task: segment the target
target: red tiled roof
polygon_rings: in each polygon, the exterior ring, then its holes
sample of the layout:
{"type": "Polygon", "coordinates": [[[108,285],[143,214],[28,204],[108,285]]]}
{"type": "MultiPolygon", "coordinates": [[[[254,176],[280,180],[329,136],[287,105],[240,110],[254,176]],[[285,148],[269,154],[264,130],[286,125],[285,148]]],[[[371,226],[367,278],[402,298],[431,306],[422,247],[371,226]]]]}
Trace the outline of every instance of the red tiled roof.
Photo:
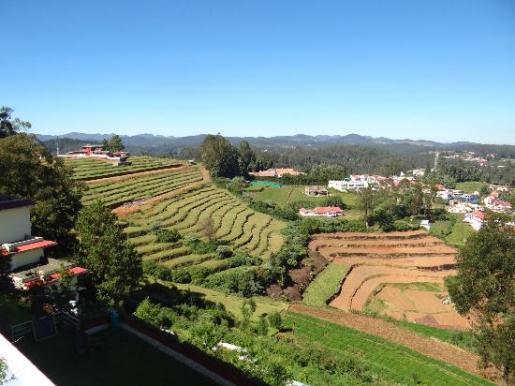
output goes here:
{"type": "MultiPolygon", "coordinates": [[[[80,267],[74,267],[69,269],[66,271],[74,276],[80,275],[81,274],[86,272],[88,271],[84,268],[80,267]]],[[[60,278],[60,273],[58,272],[54,272],[48,276],[49,280],[56,280],[60,278]]]]}
{"type": "Polygon", "coordinates": [[[482,221],[483,221],[485,216],[484,212],[476,210],[472,213],[472,217],[476,218],[482,221]]]}
{"type": "Polygon", "coordinates": [[[16,247],[16,252],[23,252],[35,249],[51,247],[57,245],[57,243],[53,241],[45,240],[40,240],[42,241],[35,242],[30,244],[22,245],[16,247]]]}
{"type": "Polygon", "coordinates": [[[342,213],[343,211],[341,208],[337,207],[317,207],[311,210],[317,214],[338,213],[342,213]]]}

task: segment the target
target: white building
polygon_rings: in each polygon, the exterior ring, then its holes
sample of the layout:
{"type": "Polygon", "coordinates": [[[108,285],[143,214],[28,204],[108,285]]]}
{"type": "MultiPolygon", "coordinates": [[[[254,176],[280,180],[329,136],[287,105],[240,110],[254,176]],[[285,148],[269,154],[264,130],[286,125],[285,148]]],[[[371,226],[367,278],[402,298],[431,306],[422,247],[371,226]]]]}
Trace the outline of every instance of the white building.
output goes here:
{"type": "Polygon", "coordinates": [[[361,189],[366,188],[369,186],[369,182],[364,180],[329,180],[328,184],[328,188],[336,189],[337,190],[342,192],[347,191],[356,191],[361,189]]]}
{"type": "Polygon", "coordinates": [[[0,196],[0,259],[10,258],[10,269],[13,271],[23,267],[39,263],[44,257],[44,249],[56,245],[55,241],[49,241],[39,237],[35,237],[31,235],[30,209],[32,205],[31,201],[23,199],[15,199],[3,196],[0,196]]]}

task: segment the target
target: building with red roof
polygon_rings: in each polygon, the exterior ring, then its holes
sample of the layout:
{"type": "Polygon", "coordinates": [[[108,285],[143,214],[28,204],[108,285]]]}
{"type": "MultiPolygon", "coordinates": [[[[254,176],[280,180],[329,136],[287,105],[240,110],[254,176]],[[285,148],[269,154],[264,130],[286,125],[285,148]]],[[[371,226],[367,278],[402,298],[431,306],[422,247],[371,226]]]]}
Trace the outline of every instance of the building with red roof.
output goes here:
{"type": "Polygon", "coordinates": [[[299,215],[305,217],[337,217],[343,215],[343,210],[336,206],[331,206],[329,207],[318,207],[311,209],[301,208],[299,211],[299,215]]]}

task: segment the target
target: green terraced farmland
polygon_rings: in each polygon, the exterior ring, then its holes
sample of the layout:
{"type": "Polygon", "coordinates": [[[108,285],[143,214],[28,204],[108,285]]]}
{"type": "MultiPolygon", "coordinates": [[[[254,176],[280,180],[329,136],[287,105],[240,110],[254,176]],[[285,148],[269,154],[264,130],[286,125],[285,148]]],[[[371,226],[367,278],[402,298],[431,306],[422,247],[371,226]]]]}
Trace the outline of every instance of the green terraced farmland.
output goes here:
{"type": "Polygon", "coordinates": [[[413,385],[417,384],[441,386],[450,385],[456,386],[461,385],[493,385],[490,382],[444,362],[429,357],[403,346],[389,342],[379,337],[366,334],[350,328],[296,313],[288,313],[286,319],[287,324],[294,327],[294,338],[310,344],[321,344],[333,351],[344,356],[355,356],[365,361],[375,373],[380,373],[387,380],[404,385],[413,385]]]}
{"type": "Polygon", "coordinates": [[[341,264],[330,263],[309,285],[306,289],[303,295],[303,303],[316,306],[325,306],[330,298],[339,291],[343,279],[349,270],[348,266],[341,264]]]}
{"type": "Polygon", "coordinates": [[[145,171],[153,170],[165,167],[170,167],[176,165],[180,165],[179,161],[173,159],[142,156],[133,156],[128,159],[132,163],[129,165],[125,165],[115,166],[104,161],[90,158],[78,159],[64,158],[64,162],[73,169],[74,174],[73,178],[79,180],[87,180],[97,178],[102,178],[116,176],[145,171]]]}
{"type": "Polygon", "coordinates": [[[194,254],[186,244],[185,238],[189,235],[195,234],[204,239],[202,226],[208,218],[212,220],[214,239],[225,241],[231,249],[244,251],[250,255],[259,257],[266,261],[270,257],[271,253],[278,250],[282,244],[282,237],[281,233],[284,223],[264,214],[253,211],[235,196],[210,184],[206,184],[182,193],[173,197],[168,197],[158,202],[150,203],[141,207],[138,212],[132,213],[123,219],[129,224],[125,229],[130,240],[146,261],[151,260],[172,268],[180,268],[195,265],[205,267],[214,273],[230,268],[224,260],[214,260],[214,253],[194,254]],[[176,243],[159,243],[154,232],[156,225],[163,229],[177,229],[184,238],[176,243]]]}
{"type": "Polygon", "coordinates": [[[198,168],[192,167],[176,171],[165,171],[151,174],[128,176],[125,180],[94,183],[89,185],[83,197],[83,204],[87,205],[97,200],[102,200],[106,206],[115,207],[127,202],[144,199],[171,192],[180,188],[185,187],[193,183],[197,183],[203,180],[198,168]]]}

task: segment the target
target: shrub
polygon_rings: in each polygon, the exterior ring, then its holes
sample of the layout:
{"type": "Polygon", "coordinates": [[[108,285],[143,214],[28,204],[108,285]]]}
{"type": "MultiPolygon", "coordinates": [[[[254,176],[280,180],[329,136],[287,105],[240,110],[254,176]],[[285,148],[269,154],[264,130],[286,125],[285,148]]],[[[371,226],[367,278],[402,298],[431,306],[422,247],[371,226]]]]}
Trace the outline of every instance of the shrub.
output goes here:
{"type": "Polygon", "coordinates": [[[161,243],[173,243],[179,241],[182,237],[180,233],[175,229],[168,229],[164,228],[162,229],[158,229],[158,230],[154,232],[156,236],[157,241],[161,243]]]}
{"type": "Polygon", "coordinates": [[[279,312],[275,311],[276,312],[273,312],[267,316],[268,322],[269,325],[273,328],[274,328],[278,330],[282,327],[282,318],[279,312]]]}

